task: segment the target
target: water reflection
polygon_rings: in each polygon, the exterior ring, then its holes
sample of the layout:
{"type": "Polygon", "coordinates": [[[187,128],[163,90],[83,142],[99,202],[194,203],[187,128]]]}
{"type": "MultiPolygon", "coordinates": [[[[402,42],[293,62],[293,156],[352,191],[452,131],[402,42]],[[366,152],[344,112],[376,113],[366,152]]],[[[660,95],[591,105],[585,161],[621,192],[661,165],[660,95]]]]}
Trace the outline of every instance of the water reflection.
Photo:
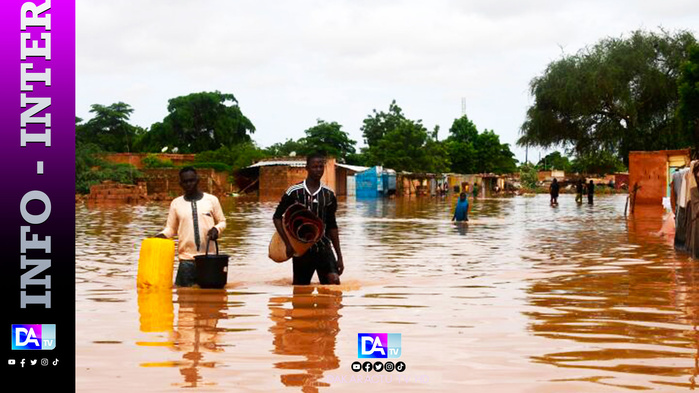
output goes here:
{"type": "Polygon", "coordinates": [[[146,288],[138,290],[138,303],[140,330],[145,333],[160,332],[171,332],[173,329],[174,309],[173,305],[172,292],[170,288],[146,288]]]}
{"type": "MultiPolygon", "coordinates": [[[[139,246],[144,235],[162,229],[167,203],[122,207],[76,207],[76,291],[78,319],[76,371],[84,391],[179,391],[181,387],[217,386],[221,391],[251,390],[354,391],[359,387],[330,380],[331,374],[354,374],[342,363],[357,360],[352,348],[335,342],[346,339],[339,333],[340,307],[344,334],[374,327],[404,329],[406,362],[412,372],[433,371],[440,376],[432,389],[440,391],[570,391],[653,390],[665,392],[696,388],[699,304],[698,263],[675,251],[659,233],[662,223],[661,209],[637,207],[634,217],[624,218],[625,196],[599,196],[593,206],[575,204],[573,195],[562,195],[559,208],[549,207],[548,195],[502,199],[479,199],[474,202],[467,227],[452,224],[453,201],[448,198],[399,198],[384,200],[346,200],[337,209],[346,268],[342,288],[289,287],[291,265],[270,263],[266,248],[274,230],[270,219],[277,202],[222,200],[229,224],[221,242],[222,252],[231,255],[229,280],[242,288],[239,292],[208,291],[184,289],[153,293],[137,292],[135,287],[139,246]],[[107,377],[138,385],[138,389],[104,382],[107,377]],[[152,363],[137,362],[141,358],[157,360],[152,363]]],[[[395,385],[383,390],[424,391],[425,385],[395,385]]]]}
{"type": "Polygon", "coordinates": [[[321,381],[324,372],[338,368],[340,361],[335,353],[336,337],[339,331],[339,320],[341,316],[338,312],[342,307],[342,292],[328,287],[294,286],[292,297],[277,296],[271,297],[269,302],[270,318],[275,324],[269,329],[273,334],[274,353],[278,355],[303,356],[306,360],[292,360],[276,362],[275,367],[284,370],[299,371],[281,375],[281,381],[286,387],[301,387],[302,392],[318,392],[318,387],[326,387],[330,385],[321,381]],[[318,293],[313,293],[316,288],[318,293]]]}
{"type": "Polygon", "coordinates": [[[214,353],[223,351],[221,342],[218,336],[222,329],[218,327],[219,320],[227,318],[225,313],[227,296],[226,290],[205,290],[189,288],[176,288],[178,308],[177,317],[177,326],[174,332],[174,349],[185,353],[181,356],[183,360],[179,365],[181,374],[184,378],[184,387],[196,387],[204,383],[200,374],[200,368],[212,368],[216,365],[214,361],[204,361],[205,353],[214,353]]]}
{"type": "MultiPolygon", "coordinates": [[[[603,385],[623,387],[629,389],[648,389],[647,385],[633,380],[632,375],[644,375],[653,376],[649,382],[653,385],[682,387],[694,389],[697,372],[697,282],[695,262],[673,251],[658,233],[662,220],[662,210],[654,208],[640,209],[628,221],[626,239],[621,231],[611,236],[582,226],[559,226],[557,232],[540,241],[558,247],[550,248],[549,259],[537,265],[550,269],[556,265],[557,274],[534,281],[527,291],[529,303],[540,311],[525,312],[531,318],[530,331],[540,337],[577,343],[577,346],[566,345],[566,349],[531,357],[533,361],[563,368],[574,368],[585,371],[581,380],[603,385]]],[[[596,220],[607,220],[603,215],[596,220]]],[[[607,227],[614,224],[608,221],[607,227]]]]}

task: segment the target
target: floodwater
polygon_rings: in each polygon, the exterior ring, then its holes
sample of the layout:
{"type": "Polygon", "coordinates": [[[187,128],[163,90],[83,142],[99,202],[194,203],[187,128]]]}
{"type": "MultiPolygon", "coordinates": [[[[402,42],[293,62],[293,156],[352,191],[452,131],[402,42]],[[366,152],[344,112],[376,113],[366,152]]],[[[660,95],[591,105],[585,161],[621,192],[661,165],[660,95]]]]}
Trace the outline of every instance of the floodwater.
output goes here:
{"type": "Polygon", "coordinates": [[[277,264],[266,258],[267,246],[273,230],[271,218],[276,204],[236,199],[222,200],[228,226],[221,239],[221,252],[230,255],[229,282],[226,290],[176,289],[142,294],[135,288],[140,240],[159,231],[165,223],[167,204],[76,207],[77,389],[83,392],[177,392],[184,388],[216,392],[250,391],[321,392],[389,391],[520,392],[612,392],[646,390],[664,392],[694,390],[699,367],[697,263],[674,251],[669,237],[657,234],[663,221],[660,209],[638,207],[634,218],[624,218],[626,195],[598,196],[593,206],[575,204],[573,195],[561,195],[558,208],[550,208],[547,195],[475,201],[468,226],[451,224],[452,199],[342,200],[337,214],[346,269],[340,286],[291,287],[291,262],[277,264]],[[401,333],[401,356],[404,372],[353,372],[350,365],[357,360],[357,333],[401,333]]]}

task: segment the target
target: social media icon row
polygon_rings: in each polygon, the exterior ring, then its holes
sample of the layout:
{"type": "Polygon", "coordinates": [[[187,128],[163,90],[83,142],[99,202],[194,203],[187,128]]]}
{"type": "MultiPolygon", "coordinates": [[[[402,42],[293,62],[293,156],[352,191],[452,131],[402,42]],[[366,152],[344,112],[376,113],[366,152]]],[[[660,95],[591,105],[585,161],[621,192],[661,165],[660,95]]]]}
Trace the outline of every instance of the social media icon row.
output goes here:
{"type": "Polygon", "coordinates": [[[405,371],[406,367],[405,363],[401,361],[394,363],[390,361],[386,362],[385,364],[379,361],[372,363],[368,361],[361,363],[358,360],[352,363],[351,367],[354,372],[361,372],[359,371],[372,372],[370,371],[379,372],[384,371],[389,372],[396,371],[401,372],[405,371]]]}
{"type": "MultiPolygon", "coordinates": [[[[48,366],[50,362],[54,366],[58,366],[59,359],[55,359],[52,363],[47,358],[43,358],[40,362],[41,366],[48,366]]],[[[29,359],[29,365],[34,366],[40,361],[36,359],[29,359]]],[[[16,359],[8,359],[8,365],[15,365],[18,363],[16,359]]],[[[24,367],[27,362],[27,359],[22,359],[19,361],[20,367],[24,367]]]]}

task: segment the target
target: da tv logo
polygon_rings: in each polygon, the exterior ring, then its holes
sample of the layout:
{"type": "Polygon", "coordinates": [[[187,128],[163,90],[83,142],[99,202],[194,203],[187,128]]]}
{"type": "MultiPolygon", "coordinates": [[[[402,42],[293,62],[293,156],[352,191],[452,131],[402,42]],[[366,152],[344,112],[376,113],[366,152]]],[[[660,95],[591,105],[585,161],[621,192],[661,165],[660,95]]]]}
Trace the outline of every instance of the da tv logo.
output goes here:
{"type": "Polygon", "coordinates": [[[358,333],[358,358],[399,358],[401,355],[401,333],[358,333]]]}
{"type": "Polygon", "coordinates": [[[56,345],[56,324],[12,324],[12,350],[53,350],[56,345]]]}

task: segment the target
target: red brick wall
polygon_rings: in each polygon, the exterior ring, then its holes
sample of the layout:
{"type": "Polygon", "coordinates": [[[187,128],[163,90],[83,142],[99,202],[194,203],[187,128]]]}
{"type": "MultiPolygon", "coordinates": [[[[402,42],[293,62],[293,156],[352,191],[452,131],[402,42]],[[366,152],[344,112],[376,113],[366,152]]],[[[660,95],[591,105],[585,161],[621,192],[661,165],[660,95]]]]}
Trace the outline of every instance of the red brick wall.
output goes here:
{"type": "Polygon", "coordinates": [[[121,184],[110,181],[106,181],[100,184],[91,186],[89,195],[87,197],[87,202],[96,202],[100,203],[104,202],[123,203],[137,202],[146,199],[146,186],[145,182],[141,182],[137,185],[131,185],[121,184]]]}
{"type": "MultiPolygon", "coordinates": [[[[102,159],[112,163],[125,163],[133,165],[139,169],[143,169],[142,159],[152,153],[108,153],[101,156],[102,159]]],[[[156,155],[159,159],[172,161],[174,165],[181,165],[193,163],[195,158],[195,154],[179,154],[157,153],[156,155]]]]}
{"type": "MultiPolygon", "coordinates": [[[[259,181],[260,198],[263,200],[274,200],[280,198],[289,186],[303,181],[308,176],[304,167],[276,166],[260,166],[259,181]]],[[[336,185],[335,160],[331,158],[327,160],[324,174],[321,182],[334,190],[336,185]]]]}
{"type": "MultiPolygon", "coordinates": [[[[163,168],[161,169],[146,169],[142,170],[146,177],[147,191],[149,195],[154,194],[165,194],[171,196],[176,196],[181,195],[182,190],[179,184],[179,168],[163,168]]],[[[231,191],[231,186],[228,182],[228,174],[225,172],[217,172],[212,169],[197,168],[197,172],[200,178],[199,187],[202,191],[219,196],[231,191]]]]}
{"type": "Polygon", "coordinates": [[[633,152],[629,152],[629,193],[633,190],[636,183],[641,187],[636,196],[636,204],[650,204],[661,205],[662,198],[666,196],[668,161],[668,157],[676,155],[684,155],[689,156],[689,150],[675,150],[671,151],[633,152]]]}

